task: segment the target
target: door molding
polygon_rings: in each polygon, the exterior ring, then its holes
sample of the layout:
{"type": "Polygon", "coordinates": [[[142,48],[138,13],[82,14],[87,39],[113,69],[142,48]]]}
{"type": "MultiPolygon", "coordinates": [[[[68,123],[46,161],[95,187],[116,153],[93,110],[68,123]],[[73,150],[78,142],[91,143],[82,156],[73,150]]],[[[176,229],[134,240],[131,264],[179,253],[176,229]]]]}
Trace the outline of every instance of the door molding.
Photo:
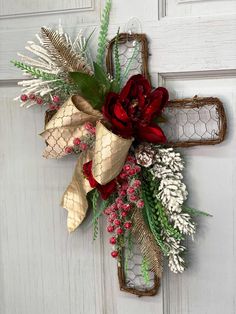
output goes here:
{"type": "Polygon", "coordinates": [[[0,20],[6,19],[28,17],[36,16],[49,15],[61,14],[79,12],[84,11],[82,12],[93,11],[95,10],[95,0],[90,0],[90,5],[86,6],[77,7],[65,9],[59,9],[51,10],[39,11],[25,12],[13,14],[0,14],[0,20]]]}

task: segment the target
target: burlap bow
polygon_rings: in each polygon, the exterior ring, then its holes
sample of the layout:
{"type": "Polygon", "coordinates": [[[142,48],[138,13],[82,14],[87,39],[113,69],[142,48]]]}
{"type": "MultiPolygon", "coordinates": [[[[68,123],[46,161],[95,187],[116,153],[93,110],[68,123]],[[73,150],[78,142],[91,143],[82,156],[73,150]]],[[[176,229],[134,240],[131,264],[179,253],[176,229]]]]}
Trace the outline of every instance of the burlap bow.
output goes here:
{"type": "Polygon", "coordinates": [[[91,105],[84,99],[80,96],[75,95],[68,99],[61,107],[58,111],[46,125],[45,130],[41,135],[47,143],[43,156],[46,158],[60,158],[66,155],[65,148],[69,146],[73,146],[73,139],[83,137],[87,132],[83,125],[88,121],[96,126],[96,137],[94,149],[81,154],[78,159],[72,180],[65,192],[62,199],[62,207],[68,210],[67,226],[70,232],[75,230],[83,220],[86,214],[88,207],[88,203],[86,197],[87,193],[92,190],[87,179],[84,177],[82,169],[84,163],[93,160],[93,165],[92,172],[95,179],[99,184],[103,185],[114,179],[120,172],[126,159],[129,149],[132,143],[132,139],[124,139],[110,132],[102,122],[102,114],[98,111],[93,109],[91,105]]]}

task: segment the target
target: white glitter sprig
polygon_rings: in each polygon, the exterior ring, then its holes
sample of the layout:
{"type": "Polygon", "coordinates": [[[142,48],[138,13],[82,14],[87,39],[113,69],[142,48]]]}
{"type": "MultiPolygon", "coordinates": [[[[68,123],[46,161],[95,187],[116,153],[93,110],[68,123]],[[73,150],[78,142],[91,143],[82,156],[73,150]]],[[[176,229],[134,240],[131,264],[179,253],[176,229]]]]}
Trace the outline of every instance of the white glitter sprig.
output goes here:
{"type": "MultiPolygon", "coordinates": [[[[164,148],[147,143],[139,145],[136,151],[136,158],[139,163],[148,168],[152,175],[154,180],[158,181],[157,187],[154,191],[154,196],[160,201],[166,212],[169,222],[180,234],[193,236],[195,234],[196,228],[189,214],[182,211],[183,205],[187,198],[188,194],[186,186],[183,182],[183,177],[182,172],[184,168],[184,163],[179,153],[175,152],[173,148],[164,148]]],[[[185,250],[185,247],[181,245],[181,239],[176,239],[166,230],[162,228],[161,235],[163,240],[169,248],[168,256],[170,269],[175,273],[182,273],[184,270],[184,261],[180,254],[185,250]]]]}

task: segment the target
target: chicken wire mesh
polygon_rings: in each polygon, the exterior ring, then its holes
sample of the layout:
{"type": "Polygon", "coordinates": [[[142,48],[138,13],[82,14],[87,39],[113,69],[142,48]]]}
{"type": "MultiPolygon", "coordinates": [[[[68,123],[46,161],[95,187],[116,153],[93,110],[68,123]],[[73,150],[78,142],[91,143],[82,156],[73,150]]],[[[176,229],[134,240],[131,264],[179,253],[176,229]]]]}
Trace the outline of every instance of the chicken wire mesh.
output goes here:
{"type": "MultiPolygon", "coordinates": [[[[203,98],[193,97],[195,98],[170,101],[164,111],[166,122],[161,124],[161,126],[165,133],[169,144],[176,147],[188,147],[198,145],[212,145],[217,144],[223,141],[226,133],[226,118],[223,106],[221,102],[218,98],[203,98]]],[[[119,35],[118,42],[118,49],[121,67],[121,75],[123,78],[122,85],[133,75],[141,73],[149,80],[148,67],[148,43],[145,34],[132,34],[124,33],[119,35]]],[[[119,280],[121,290],[133,293],[139,295],[152,295],[156,294],[159,286],[159,280],[154,276],[153,272],[149,272],[150,276],[150,280],[149,284],[145,283],[143,278],[141,269],[142,255],[138,245],[134,242],[132,253],[129,258],[128,262],[126,262],[128,252],[126,248],[124,251],[124,259],[118,269],[119,280]]],[[[115,37],[109,43],[107,58],[107,68],[112,77],[115,73],[114,65],[115,37]]]]}
{"type": "Polygon", "coordinates": [[[226,133],[226,118],[223,106],[221,102],[218,98],[201,98],[195,97],[191,99],[178,100],[169,102],[164,111],[164,115],[167,121],[161,125],[170,145],[178,147],[188,147],[198,145],[212,145],[217,144],[223,141],[226,133]]]}
{"type": "Polygon", "coordinates": [[[136,295],[142,296],[147,295],[154,295],[158,292],[159,282],[153,271],[149,271],[149,278],[146,283],[142,273],[142,256],[140,248],[134,236],[132,239],[132,248],[131,252],[128,248],[124,248],[123,253],[123,259],[118,269],[120,285],[121,290],[132,293],[136,295]]]}
{"type": "MultiPolygon", "coordinates": [[[[118,35],[118,51],[121,69],[121,76],[122,80],[121,85],[123,86],[129,78],[133,75],[142,73],[146,78],[149,78],[148,69],[148,48],[147,39],[145,34],[135,34],[123,33],[118,35]]],[[[114,77],[115,71],[114,63],[115,61],[115,43],[116,41],[114,37],[109,44],[107,58],[107,68],[109,73],[114,77]]]]}

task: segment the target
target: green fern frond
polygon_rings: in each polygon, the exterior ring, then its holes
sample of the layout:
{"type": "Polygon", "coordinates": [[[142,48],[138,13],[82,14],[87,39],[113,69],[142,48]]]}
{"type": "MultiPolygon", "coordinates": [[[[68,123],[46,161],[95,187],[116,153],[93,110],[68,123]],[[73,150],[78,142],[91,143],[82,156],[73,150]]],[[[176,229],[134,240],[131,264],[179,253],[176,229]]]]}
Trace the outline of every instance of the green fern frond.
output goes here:
{"type": "Polygon", "coordinates": [[[115,76],[114,78],[116,82],[117,90],[118,88],[117,93],[120,89],[121,79],[121,67],[120,62],[119,49],[118,44],[119,46],[119,28],[115,39],[114,52],[114,56],[115,72],[115,76]]]}
{"type": "Polygon", "coordinates": [[[154,210],[152,206],[153,206],[153,200],[150,194],[150,190],[148,186],[143,182],[142,187],[142,195],[145,205],[144,210],[145,208],[145,213],[147,217],[149,227],[157,243],[162,251],[164,255],[168,255],[169,249],[166,245],[162,240],[161,235],[161,228],[159,220],[155,217],[153,217],[153,212],[154,210]]]}
{"type": "Polygon", "coordinates": [[[151,174],[147,171],[143,170],[144,171],[146,180],[144,180],[143,187],[143,195],[146,201],[145,204],[146,209],[146,213],[151,230],[157,235],[155,236],[159,235],[161,230],[164,230],[166,234],[173,237],[178,240],[184,239],[181,233],[176,229],[175,229],[169,221],[165,210],[160,201],[154,196],[156,187],[154,182],[153,182],[151,174]]]}
{"type": "Polygon", "coordinates": [[[107,43],[107,36],[108,32],[109,20],[111,8],[111,0],[107,0],[102,16],[100,30],[98,41],[97,60],[97,64],[99,64],[102,68],[103,66],[104,60],[107,43]]]}
{"type": "Polygon", "coordinates": [[[156,220],[157,219],[158,219],[162,228],[168,235],[173,237],[178,240],[182,240],[183,239],[183,235],[169,223],[168,218],[168,217],[164,208],[161,203],[161,202],[156,199],[154,200],[155,204],[155,211],[152,213],[156,220]]]}

